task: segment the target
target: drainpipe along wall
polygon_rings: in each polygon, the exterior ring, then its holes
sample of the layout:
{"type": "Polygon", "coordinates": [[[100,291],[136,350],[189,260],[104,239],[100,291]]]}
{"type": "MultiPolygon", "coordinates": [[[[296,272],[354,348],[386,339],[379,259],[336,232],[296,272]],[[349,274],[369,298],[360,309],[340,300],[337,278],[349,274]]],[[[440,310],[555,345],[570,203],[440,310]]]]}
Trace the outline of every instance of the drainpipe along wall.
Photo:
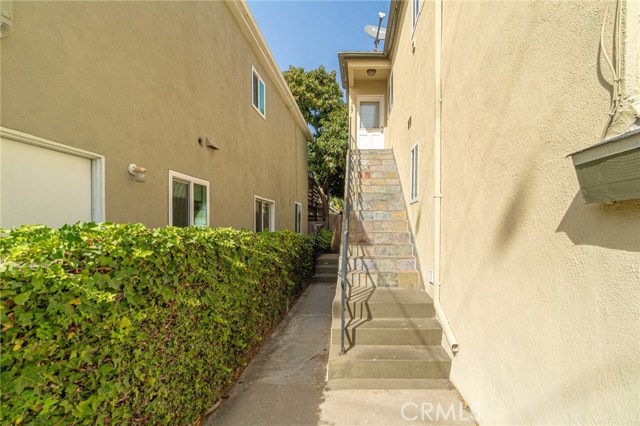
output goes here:
{"type": "Polygon", "coordinates": [[[443,0],[437,0],[435,3],[435,23],[434,27],[435,35],[435,97],[435,114],[434,147],[434,168],[435,172],[434,181],[435,216],[434,225],[434,241],[435,245],[434,252],[435,257],[434,262],[434,305],[437,317],[442,327],[451,351],[455,355],[458,351],[458,343],[453,331],[450,323],[445,313],[440,300],[440,288],[442,284],[441,275],[441,255],[442,247],[441,236],[442,220],[441,210],[442,206],[441,161],[442,139],[441,128],[442,106],[442,44],[443,0]]]}

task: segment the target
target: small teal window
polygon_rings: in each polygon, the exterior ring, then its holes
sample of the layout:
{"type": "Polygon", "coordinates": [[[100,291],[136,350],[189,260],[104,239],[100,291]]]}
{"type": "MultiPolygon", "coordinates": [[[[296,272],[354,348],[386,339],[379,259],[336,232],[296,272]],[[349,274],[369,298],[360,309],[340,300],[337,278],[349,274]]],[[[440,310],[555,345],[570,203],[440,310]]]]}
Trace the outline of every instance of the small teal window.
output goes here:
{"type": "Polygon", "coordinates": [[[255,109],[264,117],[266,113],[265,86],[264,82],[254,68],[252,71],[252,102],[255,109]]]}

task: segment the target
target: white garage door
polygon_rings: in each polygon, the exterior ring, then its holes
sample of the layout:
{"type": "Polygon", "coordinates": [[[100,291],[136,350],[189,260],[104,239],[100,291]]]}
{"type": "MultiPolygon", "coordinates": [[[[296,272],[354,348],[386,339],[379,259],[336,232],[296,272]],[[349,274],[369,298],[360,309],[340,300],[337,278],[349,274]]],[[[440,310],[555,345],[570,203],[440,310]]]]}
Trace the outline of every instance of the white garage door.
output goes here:
{"type": "Polygon", "coordinates": [[[92,193],[96,176],[92,169],[92,159],[59,150],[15,140],[11,140],[4,137],[0,139],[0,227],[7,228],[24,224],[43,224],[55,227],[59,227],[65,224],[80,221],[100,220],[100,214],[95,211],[95,199],[92,193]]]}

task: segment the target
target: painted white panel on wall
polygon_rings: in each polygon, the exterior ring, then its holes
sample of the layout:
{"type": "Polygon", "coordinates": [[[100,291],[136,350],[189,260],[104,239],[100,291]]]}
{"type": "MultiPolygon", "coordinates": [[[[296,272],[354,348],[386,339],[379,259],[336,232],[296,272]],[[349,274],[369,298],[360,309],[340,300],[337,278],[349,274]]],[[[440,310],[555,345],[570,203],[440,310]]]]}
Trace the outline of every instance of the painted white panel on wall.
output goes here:
{"type": "Polygon", "coordinates": [[[27,224],[44,224],[50,226],[59,227],[67,223],[74,223],[78,221],[92,221],[91,201],[91,160],[20,142],[0,138],[0,226],[5,228],[27,224]]]}

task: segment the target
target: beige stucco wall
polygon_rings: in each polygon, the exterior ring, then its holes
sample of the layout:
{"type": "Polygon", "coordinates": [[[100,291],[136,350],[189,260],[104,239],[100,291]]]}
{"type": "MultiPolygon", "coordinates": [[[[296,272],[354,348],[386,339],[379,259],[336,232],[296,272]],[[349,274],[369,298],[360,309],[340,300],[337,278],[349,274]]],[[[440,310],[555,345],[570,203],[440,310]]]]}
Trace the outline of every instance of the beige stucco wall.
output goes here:
{"type": "Polygon", "coordinates": [[[307,192],[306,137],[266,70],[268,66],[255,44],[244,35],[227,5],[222,2],[14,2],[14,33],[1,40],[1,122],[2,126],[106,156],[106,220],[118,222],[142,222],[150,226],[165,226],[168,222],[168,171],[172,170],[210,181],[210,222],[212,226],[230,226],[254,229],[254,194],[275,201],[277,229],[294,229],[294,201],[302,202],[303,209],[302,229],[306,230],[307,192]],[[251,105],[252,64],[266,83],[266,121],[251,105]],[[127,165],[132,162],[147,168],[147,182],[137,184],[127,172],[127,165]],[[198,145],[198,138],[207,136],[220,146],[220,152],[198,145]]]}
{"type": "MultiPolygon", "coordinates": [[[[433,159],[434,143],[435,90],[433,74],[434,62],[433,36],[434,2],[424,2],[414,33],[412,29],[411,4],[406,2],[401,4],[398,21],[398,36],[390,53],[394,83],[394,102],[386,131],[386,146],[393,149],[399,171],[419,267],[426,283],[429,269],[433,270],[434,248],[434,163],[433,159]],[[418,143],[419,178],[418,183],[418,201],[411,203],[409,198],[410,150],[418,143]],[[411,126],[407,126],[410,118],[411,126]]],[[[433,286],[425,286],[426,290],[433,296],[433,286]]]]}
{"type": "Polygon", "coordinates": [[[610,94],[603,62],[598,60],[598,43],[605,2],[554,2],[550,3],[464,2],[447,4],[444,10],[443,167],[443,303],[463,348],[453,365],[452,378],[462,392],[480,403],[488,410],[485,421],[572,424],[633,424],[640,420],[640,202],[585,206],[568,154],[597,142],[606,119],[610,94]]]}
{"type": "MultiPolygon", "coordinates": [[[[600,26],[606,5],[605,1],[575,2],[445,1],[443,26],[442,211],[442,242],[441,301],[461,348],[452,365],[451,379],[468,403],[477,408],[479,424],[637,424],[640,420],[640,221],[640,201],[586,206],[580,195],[575,172],[567,155],[597,142],[607,118],[611,78],[598,51],[600,26]]],[[[419,202],[408,207],[423,279],[434,266],[434,107],[435,103],[434,52],[434,2],[426,1],[418,22],[415,54],[411,50],[410,6],[404,9],[398,38],[391,54],[395,84],[394,107],[385,132],[385,142],[394,149],[408,205],[409,149],[420,140],[419,202]],[[412,127],[407,129],[407,118],[412,117],[412,127]]],[[[426,283],[426,290],[433,294],[433,285],[426,283]]]]}
{"type": "MultiPolygon", "coordinates": [[[[356,86],[349,88],[348,93],[349,103],[353,108],[354,111],[359,96],[379,95],[384,95],[387,89],[387,82],[384,80],[379,80],[366,81],[360,81],[356,86]]],[[[352,120],[351,135],[354,141],[357,134],[357,121],[355,115],[351,115],[352,120]]],[[[386,124],[386,110],[384,113],[386,124]]],[[[385,98],[385,106],[386,104],[386,96],[385,98]]]]}

